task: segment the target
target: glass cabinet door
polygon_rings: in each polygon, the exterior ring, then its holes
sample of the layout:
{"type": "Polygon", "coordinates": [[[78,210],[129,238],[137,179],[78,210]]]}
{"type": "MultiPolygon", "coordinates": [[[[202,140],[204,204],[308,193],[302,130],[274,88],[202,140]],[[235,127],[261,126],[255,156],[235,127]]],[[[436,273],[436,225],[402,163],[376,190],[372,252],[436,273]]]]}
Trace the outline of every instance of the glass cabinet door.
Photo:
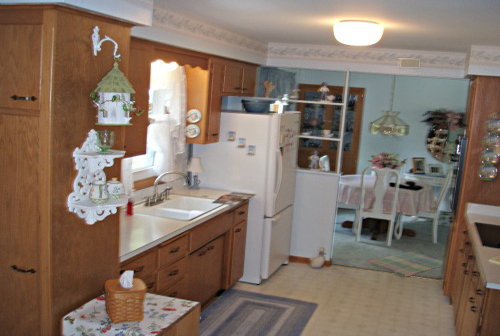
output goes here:
{"type": "MultiPolygon", "coordinates": [[[[315,160],[315,155],[321,157],[328,154],[330,165],[330,169],[334,171],[337,158],[338,141],[342,119],[342,106],[326,104],[320,101],[320,85],[299,84],[301,99],[309,102],[297,104],[297,110],[302,111],[298,161],[298,167],[307,169],[316,168],[311,162],[315,160]]],[[[364,89],[356,88],[350,88],[344,133],[343,154],[341,173],[350,174],[355,174],[356,170],[359,140],[361,125],[364,93],[364,89]]],[[[328,96],[329,102],[342,103],[342,97],[343,87],[333,86],[328,86],[328,96]]]]}

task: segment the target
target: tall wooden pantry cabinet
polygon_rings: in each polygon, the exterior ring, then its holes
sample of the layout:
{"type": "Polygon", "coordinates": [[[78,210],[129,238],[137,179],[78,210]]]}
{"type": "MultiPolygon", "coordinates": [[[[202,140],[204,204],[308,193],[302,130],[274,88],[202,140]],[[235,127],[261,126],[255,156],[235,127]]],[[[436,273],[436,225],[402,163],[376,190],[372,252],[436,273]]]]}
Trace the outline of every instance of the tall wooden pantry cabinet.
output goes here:
{"type": "MultiPolygon", "coordinates": [[[[103,221],[90,226],[75,214],[69,213],[66,202],[76,175],[72,153],[76,147],[81,147],[90,129],[96,129],[96,111],[91,105],[89,95],[113,65],[113,43],[104,43],[98,57],[93,56],[91,36],[93,27],[99,26],[101,35],[108,35],[119,44],[121,57],[120,68],[126,75],[130,37],[130,25],[125,23],[65,7],[49,5],[23,6],[1,5],[0,10],[0,65],[2,69],[0,79],[0,316],[1,335],[57,335],[61,333],[60,324],[62,316],[100,294],[105,280],[119,275],[119,216],[109,216],[103,221]]],[[[115,165],[106,170],[107,177],[119,176],[121,160],[115,160],[115,165]]],[[[124,128],[116,127],[116,149],[123,148],[124,128]]]]}

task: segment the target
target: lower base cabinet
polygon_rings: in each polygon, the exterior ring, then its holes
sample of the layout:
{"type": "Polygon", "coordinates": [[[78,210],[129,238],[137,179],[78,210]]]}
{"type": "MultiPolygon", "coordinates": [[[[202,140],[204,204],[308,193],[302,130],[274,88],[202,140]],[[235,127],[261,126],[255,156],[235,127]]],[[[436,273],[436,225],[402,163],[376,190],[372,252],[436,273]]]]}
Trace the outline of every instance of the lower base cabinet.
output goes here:
{"type": "Polygon", "coordinates": [[[182,234],[122,263],[121,270],[134,270],[134,276],[145,281],[149,292],[167,296],[185,299],[200,302],[203,306],[216,296],[221,289],[227,289],[240,279],[243,273],[246,239],[246,221],[248,213],[248,203],[245,203],[237,208],[222,214],[182,234]]]}
{"type": "Polygon", "coordinates": [[[216,295],[221,288],[222,282],[222,276],[224,261],[224,236],[220,236],[220,237],[205,245],[188,256],[189,263],[188,280],[188,295],[187,299],[200,302],[203,304],[207,302],[216,295]]]}

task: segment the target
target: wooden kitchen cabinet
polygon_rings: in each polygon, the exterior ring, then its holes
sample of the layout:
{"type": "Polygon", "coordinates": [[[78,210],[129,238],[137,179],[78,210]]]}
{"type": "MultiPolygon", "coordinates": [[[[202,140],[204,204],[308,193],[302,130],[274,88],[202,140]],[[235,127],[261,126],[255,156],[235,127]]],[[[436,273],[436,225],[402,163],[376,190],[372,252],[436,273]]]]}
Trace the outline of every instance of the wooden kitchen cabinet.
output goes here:
{"type": "Polygon", "coordinates": [[[187,299],[200,302],[204,304],[217,295],[218,291],[222,289],[222,276],[224,260],[224,235],[219,237],[200,248],[189,255],[188,291],[188,295],[187,299]]]}
{"type": "MultiPolygon", "coordinates": [[[[1,335],[59,335],[61,318],[76,307],[99,295],[105,280],[116,277],[119,271],[119,227],[118,216],[111,216],[90,227],[78,216],[68,211],[66,201],[76,175],[72,154],[95,126],[97,112],[90,102],[90,94],[113,65],[113,44],[104,43],[98,56],[93,56],[91,35],[94,27],[99,26],[101,33],[112,37],[119,45],[122,58],[120,69],[127,75],[130,24],[66,7],[54,5],[1,5],[0,10],[0,31],[2,75],[0,79],[0,142],[2,146],[0,153],[0,195],[1,199],[0,244],[0,313],[1,335]]],[[[111,176],[119,176],[121,160],[115,160],[115,165],[106,171],[111,176]]],[[[123,145],[122,128],[116,127],[116,149],[123,145]]]]}
{"type": "Polygon", "coordinates": [[[227,95],[250,96],[254,96],[255,94],[256,76],[257,66],[252,64],[234,61],[217,59],[223,64],[223,67],[222,94],[227,95]]]}
{"type": "Polygon", "coordinates": [[[486,288],[485,281],[482,277],[467,231],[464,231],[464,249],[460,259],[463,263],[460,265],[462,270],[461,289],[453,297],[457,335],[462,336],[469,336],[473,335],[484,336],[497,336],[500,329],[500,291],[486,288]]]}
{"type": "Polygon", "coordinates": [[[243,274],[246,240],[246,227],[248,212],[248,202],[234,209],[225,212],[185,232],[122,263],[121,270],[135,270],[137,276],[145,281],[149,292],[201,302],[204,306],[223,289],[227,289],[240,279],[243,274]]]}

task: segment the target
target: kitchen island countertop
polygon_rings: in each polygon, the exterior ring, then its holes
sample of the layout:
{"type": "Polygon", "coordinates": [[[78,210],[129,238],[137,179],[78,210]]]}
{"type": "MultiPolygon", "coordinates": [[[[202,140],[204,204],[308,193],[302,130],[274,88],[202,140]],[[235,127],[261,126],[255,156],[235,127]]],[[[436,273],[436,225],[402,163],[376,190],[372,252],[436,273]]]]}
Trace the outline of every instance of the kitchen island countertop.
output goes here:
{"type": "MultiPolygon", "coordinates": [[[[232,202],[223,205],[201,216],[197,217],[190,221],[170,219],[142,214],[135,214],[131,216],[126,215],[125,211],[120,211],[120,262],[127,260],[186,231],[213,218],[242,204],[242,202],[232,202]]],[[[175,190],[174,194],[177,195],[199,197],[214,199],[230,193],[230,191],[217,190],[213,189],[203,189],[193,190],[184,188],[175,190]]]]}

